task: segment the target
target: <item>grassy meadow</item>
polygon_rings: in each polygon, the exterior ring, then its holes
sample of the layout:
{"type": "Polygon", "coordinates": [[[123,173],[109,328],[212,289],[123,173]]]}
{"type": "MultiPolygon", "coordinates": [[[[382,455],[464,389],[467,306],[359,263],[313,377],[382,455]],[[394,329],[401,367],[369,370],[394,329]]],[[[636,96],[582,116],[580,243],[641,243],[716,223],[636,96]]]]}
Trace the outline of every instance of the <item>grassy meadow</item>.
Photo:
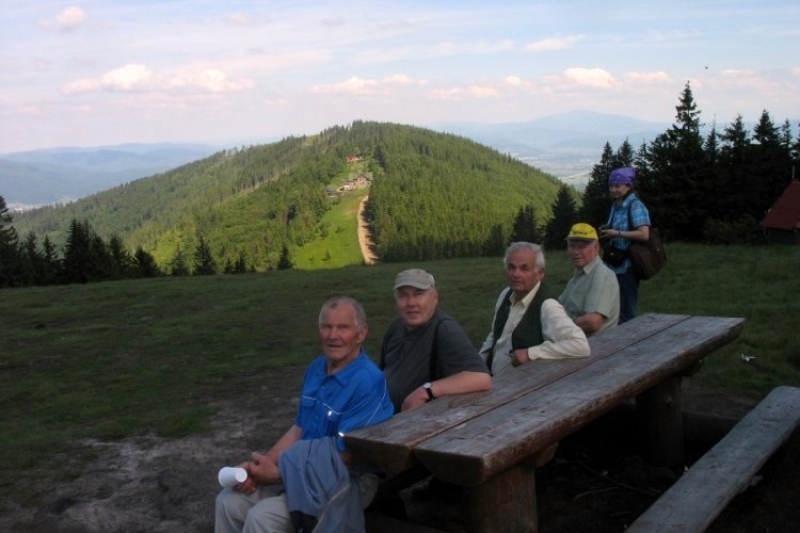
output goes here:
{"type": "Polygon", "coordinates": [[[349,265],[359,265],[363,263],[363,259],[358,241],[356,237],[358,228],[358,213],[360,201],[367,194],[367,190],[360,190],[342,197],[325,214],[321,222],[326,234],[320,238],[308,243],[294,251],[292,259],[297,269],[307,269],[338,268],[349,265]]]}
{"type": "MultiPolygon", "coordinates": [[[[0,449],[0,471],[18,470],[32,464],[43,454],[61,450],[79,438],[112,439],[151,432],[164,436],[178,436],[204,431],[216,400],[232,399],[281,376],[281,367],[303,365],[320,352],[316,330],[319,307],[327,297],[348,293],[366,305],[371,329],[366,348],[377,357],[381,336],[394,314],[391,287],[396,272],[412,266],[424,267],[436,276],[442,307],[460,321],[477,347],[488,331],[495,300],[505,281],[500,257],[431,262],[417,265],[391,264],[206,277],[164,278],[79,285],[4,290],[0,292],[0,449]]],[[[670,261],[663,273],[641,285],[640,311],[746,317],[743,336],[710,358],[695,378],[728,390],[761,396],[779,384],[800,385],[800,276],[800,247],[717,247],[677,244],[668,245],[670,261]],[[744,363],[741,354],[755,357],[744,363]]],[[[572,273],[564,252],[550,253],[546,281],[560,291],[572,273]]]]}

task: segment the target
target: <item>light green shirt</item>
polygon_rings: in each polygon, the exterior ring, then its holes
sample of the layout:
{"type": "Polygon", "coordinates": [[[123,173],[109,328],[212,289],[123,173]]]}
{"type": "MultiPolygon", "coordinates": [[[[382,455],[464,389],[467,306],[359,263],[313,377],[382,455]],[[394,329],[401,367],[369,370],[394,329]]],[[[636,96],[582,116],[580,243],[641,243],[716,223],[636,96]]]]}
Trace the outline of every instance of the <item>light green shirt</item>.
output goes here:
{"type": "Polygon", "coordinates": [[[615,326],[618,322],[620,309],[618,281],[613,271],[606,266],[599,256],[582,268],[575,269],[573,276],[558,299],[573,320],[582,315],[595,312],[603,315],[604,321],[597,333],[615,326]]]}

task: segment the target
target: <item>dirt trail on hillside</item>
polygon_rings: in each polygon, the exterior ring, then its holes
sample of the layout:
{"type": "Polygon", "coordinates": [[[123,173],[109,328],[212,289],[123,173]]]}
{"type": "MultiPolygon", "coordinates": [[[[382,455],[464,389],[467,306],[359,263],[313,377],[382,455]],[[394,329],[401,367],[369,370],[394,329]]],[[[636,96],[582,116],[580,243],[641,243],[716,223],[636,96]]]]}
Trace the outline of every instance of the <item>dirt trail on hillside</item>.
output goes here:
{"type": "Polygon", "coordinates": [[[364,261],[367,265],[374,264],[377,260],[377,256],[372,252],[374,243],[373,243],[366,218],[365,213],[365,205],[369,196],[367,195],[360,201],[358,212],[358,238],[359,244],[364,261]]]}

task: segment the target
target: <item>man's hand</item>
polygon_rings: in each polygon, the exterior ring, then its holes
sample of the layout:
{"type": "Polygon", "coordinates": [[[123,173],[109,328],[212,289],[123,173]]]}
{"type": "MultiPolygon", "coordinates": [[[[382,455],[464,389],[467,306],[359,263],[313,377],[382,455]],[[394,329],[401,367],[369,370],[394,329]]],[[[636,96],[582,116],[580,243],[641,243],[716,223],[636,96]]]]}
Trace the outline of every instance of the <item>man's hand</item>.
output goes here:
{"type": "Polygon", "coordinates": [[[272,457],[254,452],[251,457],[252,457],[249,470],[249,478],[252,478],[256,484],[264,485],[280,483],[281,478],[277,463],[272,457]]]}
{"type": "Polygon", "coordinates": [[[256,489],[257,484],[253,478],[251,474],[251,470],[252,466],[249,462],[240,463],[240,467],[245,469],[247,471],[248,475],[247,479],[243,482],[236,485],[232,487],[232,490],[245,493],[246,494],[252,494],[256,489]]]}
{"type": "Polygon", "coordinates": [[[529,361],[528,350],[527,348],[521,348],[515,349],[512,353],[512,366],[516,367],[526,363],[529,361]]]}
{"type": "Polygon", "coordinates": [[[410,393],[404,400],[401,406],[401,411],[404,411],[418,407],[428,402],[429,398],[427,393],[424,388],[420,386],[410,393]]]}

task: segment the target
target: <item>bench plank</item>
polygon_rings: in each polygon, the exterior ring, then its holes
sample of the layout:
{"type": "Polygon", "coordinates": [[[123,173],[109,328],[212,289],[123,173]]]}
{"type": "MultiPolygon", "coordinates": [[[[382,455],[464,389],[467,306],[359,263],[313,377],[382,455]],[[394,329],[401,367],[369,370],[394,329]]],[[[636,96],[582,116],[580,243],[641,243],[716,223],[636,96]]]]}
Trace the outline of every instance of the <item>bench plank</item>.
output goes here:
{"type": "Polygon", "coordinates": [[[348,447],[361,461],[392,474],[406,470],[418,463],[411,452],[419,443],[476,417],[513,401],[556,380],[599,362],[626,347],[645,340],[688,319],[687,315],[647,314],[639,316],[636,320],[611,329],[589,339],[592,355],[587,358],[567,360],[537,361],[517,368],[494,379],[492,389],[486,392],[465,394],[441,398],[410,411],[400,413],[386,422],[349,433],[344,437],[348,447]]]}
{"type": "Polygon", "coordinates": [[[800,388],[790,387],[777,387],[735,426],[727,435],[699,460],[642,515],[627,529],[625,533],[647,533],[655,531],[665,531],[685,533],[704,531],[721,512],[730,500],[744,489],[772,454],[785,442],[800,423],[800,388]]]}
{"type": "MultiPolygon", "coordinates": [[[[744,318],[691,317],[643,341],[632,345],[607,358],[598,361],[500,407],[487,412],[420,443],[414,449],[414,454],[430,472],[442,480],[468,486],[476,486],[519,463],[540,450],[556,442],[629,399],[692,366],[699,360],[738,336],[743,328],[744,318]]],[[[558,361],[546,361],[538,368],[543,371],[558,361]]],[[[538,366],[529,364],[519,368],[538,366]]]]}

